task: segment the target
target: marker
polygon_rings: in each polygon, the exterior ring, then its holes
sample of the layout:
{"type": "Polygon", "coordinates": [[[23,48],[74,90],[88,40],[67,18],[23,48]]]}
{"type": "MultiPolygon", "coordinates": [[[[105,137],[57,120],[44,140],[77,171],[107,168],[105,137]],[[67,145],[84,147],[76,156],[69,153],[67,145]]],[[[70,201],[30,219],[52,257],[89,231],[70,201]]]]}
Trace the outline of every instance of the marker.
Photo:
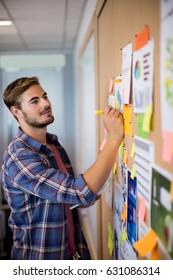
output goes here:
{"type": "Polygon", "coordinates": [[[104,110],[97,110],[96,109],[95,114],[103,114],[104,112],[104,110]]]}

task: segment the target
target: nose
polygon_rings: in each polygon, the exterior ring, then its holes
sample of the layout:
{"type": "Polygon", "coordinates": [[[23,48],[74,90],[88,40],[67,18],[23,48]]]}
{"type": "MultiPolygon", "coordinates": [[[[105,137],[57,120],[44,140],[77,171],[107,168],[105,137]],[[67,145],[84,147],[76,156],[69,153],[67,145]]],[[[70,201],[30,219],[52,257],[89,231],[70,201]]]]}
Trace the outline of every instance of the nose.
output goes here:
{"type": "Polygon", "coordinates": [[[49,106],[51,106],[51,104],[49,100],[49,99],[42,98],[41,101],[41,107],[44,107],[42,108],[49,106]]]}

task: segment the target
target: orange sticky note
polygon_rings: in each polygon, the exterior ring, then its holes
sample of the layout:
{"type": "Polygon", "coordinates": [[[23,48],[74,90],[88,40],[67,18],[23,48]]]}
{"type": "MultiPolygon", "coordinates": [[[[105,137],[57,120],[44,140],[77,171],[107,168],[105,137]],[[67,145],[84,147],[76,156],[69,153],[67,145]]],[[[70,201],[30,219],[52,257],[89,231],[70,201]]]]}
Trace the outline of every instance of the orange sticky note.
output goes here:
{"type": "Polygon", "coordinates": [[[144,197],[142,196],[140,200],[138,214],[138,218],[139,216],[140,220],[144,221],[145,220],[146,210],[146,201],[144,197]]]}
{"type": "Polygon", "coordinates": [[[139,254],[140,255],[143,257],[147,255],[147,254],[153,250],[156,245],[158,241],[157,234],[153,231],[155,230],[150,229],[148,233],[142,238],[133,244],[133,246],[139,254]]]}
{"type": "Polygon", "coordinates": [[[150,37],[149,32],[150,32],[149,27],[147,24],[137,35],[136,33],[136,41],[135,50],[137,50],[141,48],[146,44],[147,44],[150,37]]]}
{"type": "Polygon", "coordinates": [[[167,131],[163,131],[162,137],[163,143],[162,157],[163,161],[170,163],[172,162],[171,144],[171,141],[172,137],[171,132],[167,131]]]}
{"type": "Polygon", "coordinates": [[[121,217],[124,222],[126,221],[126,216],[127,210],[126,212],[127,206],[126,208],[126,203],[123,204],[122,216],[123,217],[121,217]]]}
{"type": "Polygon", "coordinates": [[[124,120],[124,126],[125,134],[131,136],[132,136],[132,122],[127,120],[124,120]]]}
{"type": "Polygon", "coordinates": [[[123,115],[125,120],[132,121],[132,106],[130,105],[124,105],[123,110],[123,115]]]}
{"type": "Polygon", "coordinates": [[[173,180],[172,178],[170,190],[171,197],[171,201],[173,201],[173,180]]]}
{"type": "Polygon", "coordinates": [[[158,260],[158,246],[157,245],[159,244],[156,244],[156,245],[153,249],[151,253],[150,260],[158,260]]]}

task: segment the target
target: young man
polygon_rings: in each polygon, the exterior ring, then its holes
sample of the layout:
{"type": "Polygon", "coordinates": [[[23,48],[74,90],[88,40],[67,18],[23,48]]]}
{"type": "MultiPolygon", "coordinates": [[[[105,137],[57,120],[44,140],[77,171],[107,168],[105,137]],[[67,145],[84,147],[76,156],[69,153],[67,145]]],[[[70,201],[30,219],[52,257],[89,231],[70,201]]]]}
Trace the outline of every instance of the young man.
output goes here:
{"type": "Polygon", "coordinates": [[[94,203],[98,193],[105,182],[111,170],[120,144],[124,135],[123,118],[119,111],[109,106],[105,108],[104,117],[104,126],[108,133],[108,139],[103,149],[100,153],[95,163],[87,170],[82,174],[75,177],[68,157],[65,151],[58,141],[57,136],[47,133],[47,126],[54,121],[51,108],[51,104],[48,98],[47,94],[41,86],[37,77],[23,77],[14,81],[8,85],[4,92],[3,97],[4,102],[19,123],[20,126],[17,135],[8,147],[4,154],[1,174],[3,187],[6,199],[9,205],[11,212],[9,219],[9,225],[13,233],[13,238],[12,259],[52,260],[59,259],[90,259],[90,255],[80,227],[76,209],[70,210],[71,205],[78,204],[81,206],[86,206],[94,203]]]}

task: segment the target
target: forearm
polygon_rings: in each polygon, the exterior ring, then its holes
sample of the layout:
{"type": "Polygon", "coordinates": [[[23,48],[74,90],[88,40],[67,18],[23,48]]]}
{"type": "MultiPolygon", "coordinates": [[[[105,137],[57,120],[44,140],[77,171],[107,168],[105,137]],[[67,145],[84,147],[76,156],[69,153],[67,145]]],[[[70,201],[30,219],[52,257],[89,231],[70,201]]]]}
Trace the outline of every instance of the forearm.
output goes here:
{"type": "Polygon", "coordinates": [[[83,175],[84,178],[87,184],[93,192],[97,194],[102,187],[106,181],[108,176],[109,176],[110,172],[115,160],[117,153],[119,145],[119,141],[118,141],[114,138],[109,137],[103,149],[100,153],[96,161],[83,175]]]}

